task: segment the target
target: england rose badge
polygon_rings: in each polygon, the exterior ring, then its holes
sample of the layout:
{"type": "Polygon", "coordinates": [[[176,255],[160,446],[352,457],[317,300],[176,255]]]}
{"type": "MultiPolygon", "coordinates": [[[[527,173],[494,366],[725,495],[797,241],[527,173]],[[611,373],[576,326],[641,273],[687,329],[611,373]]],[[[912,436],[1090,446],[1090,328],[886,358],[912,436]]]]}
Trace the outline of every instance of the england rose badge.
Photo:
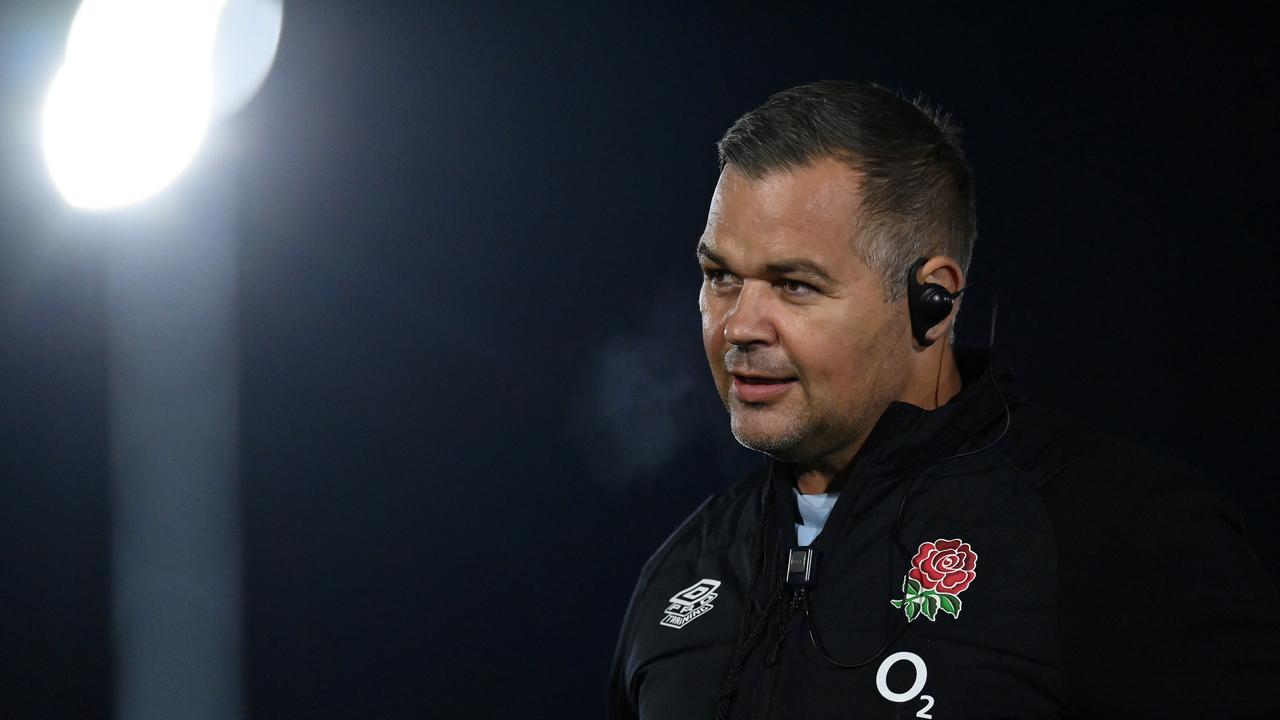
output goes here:
{"type": "Polygon", "coordinates": [[[904,610],[908,623],[921,615],[934,622],[939,609],[957,619],[961,609],[960,594],[969,587],[976,576],[975,570],[978,557],[969,544],[959,539],[940,539],[921,543],[903,582],[903,598],[890,601],[893,606],[904,610]]]}

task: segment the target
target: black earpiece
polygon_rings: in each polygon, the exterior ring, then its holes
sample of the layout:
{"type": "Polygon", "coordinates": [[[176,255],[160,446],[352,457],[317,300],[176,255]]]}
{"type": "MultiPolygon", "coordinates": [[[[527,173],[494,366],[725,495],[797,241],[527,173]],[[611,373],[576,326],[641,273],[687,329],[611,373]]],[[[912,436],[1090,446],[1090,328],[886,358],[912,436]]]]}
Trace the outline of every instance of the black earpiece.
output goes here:
{"type": "Polygon", "coordinates": [[[909,313],[913,336],[923,346],[928,347],[934,342],[926,338],[927,331],[942,321],[951,313],[955,300],[965,289],[952,293],[942,286],[934,283],[922,283],[917,280],[917,272],[927,262],[927,258],[921,257],[908,270],[908,289],[907,293],[909,313]]]}

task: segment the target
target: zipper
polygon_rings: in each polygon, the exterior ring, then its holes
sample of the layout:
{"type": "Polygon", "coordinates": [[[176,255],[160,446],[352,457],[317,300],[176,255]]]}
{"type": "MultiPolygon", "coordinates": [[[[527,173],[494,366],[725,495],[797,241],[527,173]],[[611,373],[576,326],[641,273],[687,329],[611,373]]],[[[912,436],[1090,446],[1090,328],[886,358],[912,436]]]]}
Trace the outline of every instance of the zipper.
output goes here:
{"type": "Polygon", "coordinates": [[[782,670],[779,663],[782,648],[785,641],[790,620],[801,600],[800,594],[789,589],[790,599],[785,605],[779,605],[774,628],[771,634],[764,664],[764,691],[757,708],[763,708],[762,718],[772,718],[774,695],[781,678],[782,670]]]}
{"type": "Polygon", "coordinates": [[[794,613],[800,602],[800,594],[787,589],[790,598],[786,605],[780,605],[778,610],[775,614],[774,626],[770,633],[769,643],[764,663],[765,667],[772,667],[777,661],[780,648],[786,637],[790,618],[794,613]]]}

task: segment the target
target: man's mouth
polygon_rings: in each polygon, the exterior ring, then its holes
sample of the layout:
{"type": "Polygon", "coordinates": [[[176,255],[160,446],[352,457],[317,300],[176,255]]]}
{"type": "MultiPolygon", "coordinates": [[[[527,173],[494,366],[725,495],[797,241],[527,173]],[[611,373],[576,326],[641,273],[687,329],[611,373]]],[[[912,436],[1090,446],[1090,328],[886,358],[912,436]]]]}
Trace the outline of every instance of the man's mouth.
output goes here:
{"type": "Polygon", "coordinates": [[[765,402],[780,397],[790,390],[791,386],[797,382],[796,377],[782,377],[754,376],[733,374],[733,394],[741,401],[751,403],[765,402]]]}

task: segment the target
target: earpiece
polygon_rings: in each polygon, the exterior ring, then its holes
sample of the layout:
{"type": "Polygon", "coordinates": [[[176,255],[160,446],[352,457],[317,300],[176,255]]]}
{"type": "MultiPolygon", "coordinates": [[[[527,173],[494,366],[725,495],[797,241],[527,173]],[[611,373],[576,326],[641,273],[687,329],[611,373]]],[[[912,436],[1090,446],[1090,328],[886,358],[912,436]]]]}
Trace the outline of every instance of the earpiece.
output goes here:
{"type": "Polygon", "coordinates": [[[927,331],[942,321],[951,313],[955,300],[965,289],[952,293],[942,286],[934,283],[921,283],[917,278],[918,271],[928,260],[922,256],[909,268],[907,298],[913,337],[923,346],[928,347],[934,342],[926,337],[927,331]]]}

